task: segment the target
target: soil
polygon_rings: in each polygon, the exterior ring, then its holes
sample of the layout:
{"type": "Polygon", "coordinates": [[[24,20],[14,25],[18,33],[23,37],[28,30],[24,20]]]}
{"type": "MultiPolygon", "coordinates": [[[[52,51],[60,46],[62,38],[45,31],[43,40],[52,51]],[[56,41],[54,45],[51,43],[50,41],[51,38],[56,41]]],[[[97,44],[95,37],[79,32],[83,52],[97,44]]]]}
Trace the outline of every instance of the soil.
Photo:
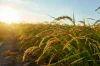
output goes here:
{"type": "Polygon", "coordinates": [[[9,58],[9,57],[12,53],[17,51],[18,53],[18,45],[16,43],[17,40],[15,39],[15,35],[12,31],[11,33],[9,33],[8,37],[4,38],[6,39],[0,40],[0,66],[40,66],[42,65],[38,65],[34,63],[28,64],[28,62],[21,63],[17,63],[16,59],[15,61],[16,56],[14,56],[14,58],[7,59],[9,58]]]}

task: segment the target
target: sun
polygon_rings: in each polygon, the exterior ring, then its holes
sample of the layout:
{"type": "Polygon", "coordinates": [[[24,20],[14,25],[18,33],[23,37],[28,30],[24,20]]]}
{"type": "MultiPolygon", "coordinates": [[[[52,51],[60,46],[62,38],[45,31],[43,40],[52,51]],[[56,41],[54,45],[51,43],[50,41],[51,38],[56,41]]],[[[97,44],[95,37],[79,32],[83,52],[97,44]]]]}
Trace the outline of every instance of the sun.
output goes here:
{"type": "Polygon", "coordinates": [[[0,21],[2,21],[8,23],[16,22],[20,21],[20,16],[17,10],[9,6],[6,6],[2,5],[4,6],[0,6],[0,21]]]}

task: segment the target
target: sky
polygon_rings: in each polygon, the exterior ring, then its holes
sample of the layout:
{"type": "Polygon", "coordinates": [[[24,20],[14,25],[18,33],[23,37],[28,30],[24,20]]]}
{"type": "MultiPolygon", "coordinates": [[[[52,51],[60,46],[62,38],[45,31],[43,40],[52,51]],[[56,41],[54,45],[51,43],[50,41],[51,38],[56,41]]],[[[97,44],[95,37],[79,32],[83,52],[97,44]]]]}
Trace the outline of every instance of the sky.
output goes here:
{"type": "Polygon", "coordinates": [[[29,22],[27,21],[34,22],[38,22],[47,21],[51,21],[54,19],[50,17],[51,16],[55,17],[56,18],[60,16],[68,16],[72,17],[73,15],[73,11],[75,15],[75,19],[78,21],[79,21],[85,18],[92,18],[99,19],[100,15],[100,14],[99,14],[95,11],[100,5],[100,0],[0,0],[0,6],[3,5],[11,6],[12,7],[19,11],[21,17],[21,21],[25,21],[29,22]],[[48,16],[49,14],[50,16],[48,16]]]}

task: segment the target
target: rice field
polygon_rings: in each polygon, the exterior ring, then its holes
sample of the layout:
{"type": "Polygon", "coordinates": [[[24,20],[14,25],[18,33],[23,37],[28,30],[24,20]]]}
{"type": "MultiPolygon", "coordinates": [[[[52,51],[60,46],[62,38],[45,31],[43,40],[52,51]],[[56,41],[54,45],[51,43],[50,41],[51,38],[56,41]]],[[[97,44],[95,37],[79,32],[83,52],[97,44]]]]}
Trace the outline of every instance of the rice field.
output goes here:
{"type": "Polygon", "coordinates": [[[13,59],[19,64],[28,60],[29,61],[25,63],[30,63],[30,64],[35,62],[35,63],[44,66],[42,65],[49,66],[99,66],[100,64],[100,24],[99,22],[100,20],[96,20],[94,24],[90,25],[89,24],[87,25],[85,21],[80,21],[80,24],[84,24],[82,25],[77,25],[74,18],[72,18],[68,16],[60,16],[62,17],[54,18],[54,21],[50,23],[46,23],[30,24],[26,23],[14,24],[6,24],[1,22],[0,25],[0,41],[4,40],[10,37],[15,43],[14,45],[16,46],[16,51],[11,52],[10,55],[7,56],[7,59],[15,58],[13,59]],[[69,21],[63,24],[61,24],[61,20],[69,20],[69,21]],[[69,22],[73,23],[71,25],[67,24],[65,24],[69,22]],[[9,56],[11,57],[8,57],[9,56]]]}

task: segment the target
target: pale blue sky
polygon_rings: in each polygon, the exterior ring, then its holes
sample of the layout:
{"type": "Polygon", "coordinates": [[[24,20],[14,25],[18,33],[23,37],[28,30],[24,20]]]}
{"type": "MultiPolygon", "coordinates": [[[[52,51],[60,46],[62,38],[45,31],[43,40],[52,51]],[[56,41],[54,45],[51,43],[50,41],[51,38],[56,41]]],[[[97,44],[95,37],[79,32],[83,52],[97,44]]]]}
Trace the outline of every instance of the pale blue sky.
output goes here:
{"type": "Polygon", "coordinates": [[[12,7],[17,9],[20,13],[22,17],[21,19],[25,21],[48,21],[53,20],[52,18],[46,15],[46,14],[50,15],[54,17],[58,17],[63,15],[67,15],[72,17],[73,12],[74,10],[76,20],[79,21],[77,20],[81,20],[85,17],[99,19],[100,15],[100,13],[99,15],[96,11],[95,13],[95,9],[99,7],[100,5],[100,0],[0,0],[0,5],[4,4],[12,7]]]}

